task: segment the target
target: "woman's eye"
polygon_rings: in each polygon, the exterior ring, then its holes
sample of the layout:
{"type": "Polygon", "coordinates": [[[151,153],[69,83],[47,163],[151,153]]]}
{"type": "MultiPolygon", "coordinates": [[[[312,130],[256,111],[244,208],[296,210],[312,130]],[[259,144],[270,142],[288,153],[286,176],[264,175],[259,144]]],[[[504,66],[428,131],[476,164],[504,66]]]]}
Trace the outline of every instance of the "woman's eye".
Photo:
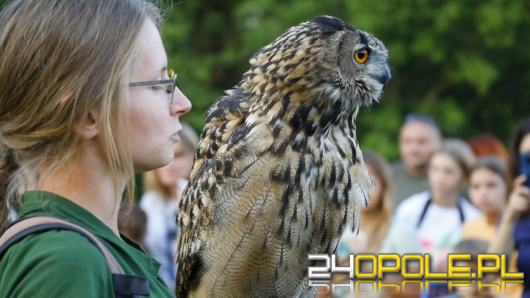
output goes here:
{"type": "Polygon", "coordinates": [[[152,85],[151,88],[152,90],[159,91],[163,89],[165,87],[163,87],[159,85],[152,85]]]}

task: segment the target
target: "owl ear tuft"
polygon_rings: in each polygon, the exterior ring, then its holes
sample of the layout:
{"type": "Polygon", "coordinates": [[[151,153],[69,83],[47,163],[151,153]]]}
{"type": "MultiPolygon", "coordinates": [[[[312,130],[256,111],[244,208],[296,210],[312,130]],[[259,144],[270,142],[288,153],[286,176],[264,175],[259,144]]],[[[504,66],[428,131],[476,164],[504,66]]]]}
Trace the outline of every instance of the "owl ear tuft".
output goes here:
{"type": "Polygon", "coordinates": [[[329,16],[318,16],[313,19],[312,22],[324,27],[330,28],[337,31],[342,31],[346,29],[353,31],[357,31],[354,27],[340,19],[335,17],[329,16]]]}

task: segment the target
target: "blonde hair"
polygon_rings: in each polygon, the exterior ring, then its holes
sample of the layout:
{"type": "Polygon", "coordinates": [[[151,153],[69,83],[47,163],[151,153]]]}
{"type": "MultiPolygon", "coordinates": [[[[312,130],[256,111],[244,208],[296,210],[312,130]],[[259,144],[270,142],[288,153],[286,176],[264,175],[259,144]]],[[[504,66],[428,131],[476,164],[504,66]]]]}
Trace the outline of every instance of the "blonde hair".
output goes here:
{"type": "MultiPolygon", "coordinates": [[[[0,12],[0,52],[2,56],[0,63],[0,97],[0,231],[7,225],[7,215],[13,207],[17,206],[20,194],[39,176],[48,175],[73,157],[82,144],[75,128],[92,111],[96,111],[104,157],[114,177],[124,173],[132,178],[134,172],[127,134],[121,132],[126,126],[125,112],[128,77],[137,46],[137,36],[145,21],[150,18],[157,26],[160,21],[159,11],[154,5],[144,0],[79,0],[73,1],[51,0],[14,0],[0,12]]],[[[132,199],[135,179],[130,179],[127,187],[128,195],[132,199]]]]}

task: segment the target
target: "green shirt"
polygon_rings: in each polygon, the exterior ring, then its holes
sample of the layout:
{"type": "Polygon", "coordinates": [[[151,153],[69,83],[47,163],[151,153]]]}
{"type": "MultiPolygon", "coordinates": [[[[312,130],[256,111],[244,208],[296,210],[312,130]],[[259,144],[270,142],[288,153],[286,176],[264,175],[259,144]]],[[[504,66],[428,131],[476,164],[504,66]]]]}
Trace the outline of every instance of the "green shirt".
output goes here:
{"type": "MultiPolygon", "coordinates": [[[[64,230],[53,230],[38,234],[30,235],[13,245],[0,260],[0,297],[114,297],[111,273],[103,255],[92,243],[76,232],[64,230]]],[[[33,191],[23,194],[21,216],[50,215],[63,218],[79,225],[87,229],[102,240],[127,274],[145,277],[149,280],[151,297],[174,297],[158,275],[160,264],[144,252],[140,246],[121,235],[122,239],[115,234],[102,222],[86,210],[69,200],[48,192],[33,191]]]]}

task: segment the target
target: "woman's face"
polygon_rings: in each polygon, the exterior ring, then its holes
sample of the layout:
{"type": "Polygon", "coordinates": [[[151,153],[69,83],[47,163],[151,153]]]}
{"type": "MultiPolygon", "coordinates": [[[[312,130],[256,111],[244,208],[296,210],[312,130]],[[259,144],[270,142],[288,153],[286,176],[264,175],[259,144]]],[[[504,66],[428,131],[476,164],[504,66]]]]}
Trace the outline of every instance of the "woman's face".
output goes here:
{"type": "Polygon", "coordinates": [[[443,193],[459,191],[464,182],[464,177],[462,169],[454,158],[445,153],[436,153],[431,159],[429,164],[428,177],[429,184],[433,192],[443,193]]]}
{"type": "Polygon", "coordinates": [[[368,192],[369,198],[367,206],[363,209],[366,211],[372,211],[376,209],[380,206],[383,194],[382,183],[383,183],[381,179],[377,173],[372,167],[368,165],[368,169],[372,176],[374,181],[375,186],[374,187],[369,189],[368,192]]]}
{"type": "Polygon", "coordinates": [[[469,194],[471,200],[485,215],[501,213],[506,203],[507,193],[507,187],[502,177],[496,173],[486,168],[480,168],[473,171],[470,177],[469,194]]]}
{"type": "MultiPolygon", "coordinates": [[[[154,85],[150,86],[141,86],[129,87],[129,132],[132,145],[132,154],[135,171],[146,171],[166,165],[174,158],[174,146],[178,139],[177,134],[181,127],[179,123],[179,117],[191,110],[191,103],[177,87],[173,95],[173,105],[169,100],[170,96],[164,85],[154,85]]],[[[146,20],[139,34],[138,47],[138,52],[132,68],[130,82],[137,82],[168,79],[167,70],[167,57],[158,30],[151,20],[146,20]]]]}

